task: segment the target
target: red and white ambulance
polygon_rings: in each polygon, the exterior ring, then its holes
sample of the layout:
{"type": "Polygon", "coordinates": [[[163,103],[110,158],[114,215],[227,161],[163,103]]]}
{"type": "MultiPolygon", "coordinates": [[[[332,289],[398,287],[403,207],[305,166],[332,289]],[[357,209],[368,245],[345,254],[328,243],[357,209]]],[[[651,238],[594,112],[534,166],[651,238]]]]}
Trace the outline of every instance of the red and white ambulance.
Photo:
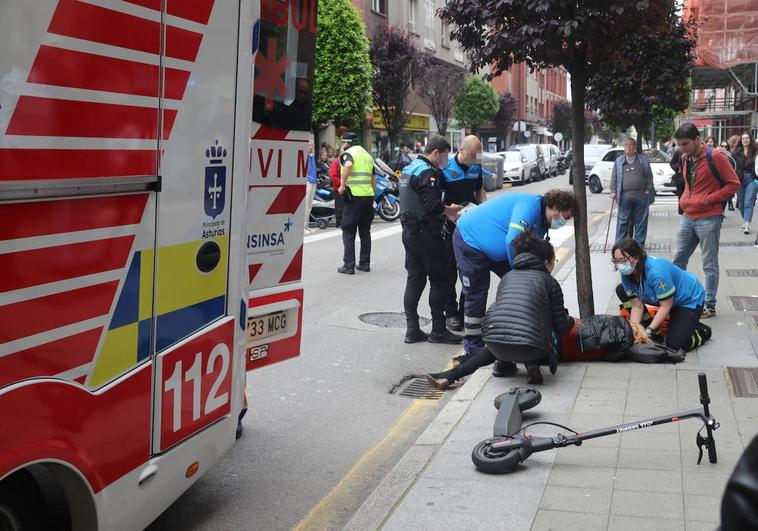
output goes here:
{"type": "Polygon", "coordinates": [[[315,44],[316,0],[4,0],[0,2],[0,529],[141,529],[150,523],[233,445],[238,418],[245,406],[245,370],[299,355],[303,294],[301,282],[307,147],[315,44]]]}

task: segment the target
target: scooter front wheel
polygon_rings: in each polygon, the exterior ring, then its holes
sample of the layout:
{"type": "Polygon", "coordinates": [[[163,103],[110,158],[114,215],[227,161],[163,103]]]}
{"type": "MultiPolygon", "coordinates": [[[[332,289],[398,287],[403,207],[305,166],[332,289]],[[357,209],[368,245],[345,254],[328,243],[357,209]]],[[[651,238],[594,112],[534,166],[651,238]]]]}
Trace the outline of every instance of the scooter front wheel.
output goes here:
{"type": "Polygon", "coordinates": [[[492,474],[500,474],[512,471],[521,461],[521,457],[518,449],[511,450],[507,449],[493,449],[491,444],[503,441],[503,438],[494,438],[482,441],[476,445],[472,452],[472,460],[477,469],[482,472],[492,474]]]}

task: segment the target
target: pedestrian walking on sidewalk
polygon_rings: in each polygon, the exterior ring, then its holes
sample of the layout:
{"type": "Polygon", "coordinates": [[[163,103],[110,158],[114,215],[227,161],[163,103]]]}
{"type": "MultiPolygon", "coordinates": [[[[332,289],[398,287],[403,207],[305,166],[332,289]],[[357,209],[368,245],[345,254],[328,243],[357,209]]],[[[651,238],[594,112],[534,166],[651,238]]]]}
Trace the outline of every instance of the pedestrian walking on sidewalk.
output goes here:
{"type": "MultiPolygon", "coordinates": [[[[471,355],[485,346],[481,336],[481,323],[485,313],[490,282],[490,271],[502,278],[512,268],[514,255],[511,246],[514,239],[521,233],[529,231],[541,239],[546,238],[549,228],[558,229],[565,225],[578,209],[576,199],[572,192],[554,189],[541,196],[528,193],[515,193],[500,195],[465,213],[459,219],[453,237],[453,243],[464,299],[464,352],[471,355]]],[[[500,374],[501,364],[496,363],[492,374],[500,374]]]]}
{"type": "Polygon", "coordinates": [[[690,258],[696,247],[700,246],[706,282],[703,318],[713,317],[716,312],[716,300],[719,278],[719,264],[718,257],[723,208],[722,203],[732,196],[739,187],[739,181],[726,156],[719,151],[706,148],[700,137],[698,129],[692,124],[682,124],[674,134],[682,154],[682,171],[684,179],[684,190],[678,202],[683,212],[677,237],[677,247],[673,262],[682,269],[686,270],[690,258]]]}
{"type": "Polygon", "coordinates": [[[344,252],[342,266],[338,268],[338,273],[349,274],[354,274],[356,269],[366,272],[370,272],[371,234],[371,226],[374,215],[373,197],[376,184],[373,170],[374,162],[370,154],[360,145],[352,145],[357,139],[357,134],[348,131],[342,138],[344,152],[340,158],[340,163],[342,168],[340,185],[337,193],[344,198],[344,208],[341,223],[344,252]],[[355,259],[355,244],[356,232],[360,238],[360,252],[358,264],[355,259]]]}
{"type": "Polygon", "coordinates": [[[736,173],[741,182],[738,192],[738,204],[743,220],[743,224],[741,229],[744,234],[749,234],[755,204],[758,193],[758,184],[755,170],[756,158],[756,147],[754,141],[749,133],[742,133],[740,144],[733,152],[733,157],[736,164],[736,173]]]}
{"type": "MultiPolygon", "coordinates": [[[[487,198],[483,186],[483,175],[485,171],[481,165],[482,154],[481,141],[474,135],[468,135],[463,140],[458,152],[450,158],[447,167],[443,169],[444,183],[444,201],[446,205],[456,204],[464,206],[470,203],[478,205],[484,202],[487,198]]],[[[464,298],[462,293],[458,302],[456,285],[458,278],[457,264],[453,249],[452,238],[455,228],[455,222],[445,219],[446,233],[450,235],[446,239],[448,251],[449,267],[449,293],[445,307],[446,324],[449,329],[457,331],[463,331],[463,316],[464,298]]]]}
{"type": "MultiPolygon", "coordinates": [[[[495,302],[487,311],[483,323],[484,340],[509,345],[515,351],[522,347],[537,349],[544,353],[543,365],[549,363],[554,374],[558,358],[557,336],[568,333],[578,321],[571,317],[565,307],[562,290],[558,282],[551,275],[555,265],[555,251],[549,241],[539,239],[530,232],[522,232],[513,240],[514,268],[504,276],[499,286],[495,302]]],[[[427,375],[428,382],[440,389],[445,389],[453,382],[472,373],[480,367],[497,361],[495,357],[486,347],[473,354],[457,360],[458,366],[445,372],[427,375]]],[[[527,383],[538,384],[543,382],[539,361],[526,364],[527,383]]],[[[503,362],[507,368],[507,374],[517,371],[515,363],[503,362]]]]}
{"type": "Polygon", "coordinates": [[[313,202],[317,184],[317,167],[314,154],[314,142],[311,138],[308,143],[307,169],[306,176],[305,214],[305,230],[310,231],[309,223],[310,221],[310,214],[313,202]]]}
{"type": "Polygon", "coordinates": [[[456,221],[461,207],[455,204],[445,205],[442,196],[442,168],[447,167],[450,145],[444,137],[436,136],[429,139],[422,154],[403,169],[399,183],[402,232],[402,239],[405,250],[405,267],[408,272],[404,295],[404,307],[407,325],[405,343],[414,343],[428,340],[435,343],[459,344],[462,339],[446,329],[444,308],[448,293],[448,254],[443,227],[444,220],[456,221]],[[432,317],[432,332],[429,337],[419,328],[418,303],[429,278],[429,301],[432,317]]]}
{"type": "Polygon", "coordinates": [[[653,176],[649,158],[645,155],[637,152],[637,141],[630,136],[624,139],[624,153],[617,158],[613,167],[610,186],[611,191],[610,196],[612,201],[616,201],[618,206],[616,236],[615,242],[627,237],[629,229],[633,229],[633,237],[643,247],[645,243],[648,223],[649,207],[655,200],[655,192],[653,176]]]}
{"type": "Polygon", "coordinates": [[[675,351],[682,349],[686,351],[701,345],[706,338],[699,338],[695,333],[704,307],[705,291],[695,275],[681,269],[665,258],[655,257],[647,255],[642,247],[632,239],[628,238],[615,243],[612,252],[612,262],[621,276],[622,285],[627,298],[624,302],[631,301],[630,323],[640,324],[646,309],[645,304],[660,306],[644,333],[649,337],[656,333],[663,322],[669,317],[666,339],[666,346],[675,351]]]}

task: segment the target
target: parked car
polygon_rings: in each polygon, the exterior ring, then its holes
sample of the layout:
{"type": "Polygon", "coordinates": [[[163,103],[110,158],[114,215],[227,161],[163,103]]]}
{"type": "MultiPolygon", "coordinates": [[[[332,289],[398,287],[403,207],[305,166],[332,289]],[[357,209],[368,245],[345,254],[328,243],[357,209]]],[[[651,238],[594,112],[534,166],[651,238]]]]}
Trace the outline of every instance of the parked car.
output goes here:
{"type": "Polygon", "coordinates": [[[561,153],[557,146],[553,144],[540,144],[546,162],[546,166],[548,170],[548,176],[554,177],[558,175],[558,158],[561,153]]]}
{"type": "MultiPolygon", "coordinates": [[[[608,150],[613,148],[613,146],[606,144],[584,144],[584,163],[585,173],[584,175],[585,183],[587,183],[591,170],[600,159],[605,155],[608,150]]],[[[570,174],[569,184],[573,184],[573,175],[570,174]]]]}
{"type": "Polygon", "coordinates": [[[503,157],[495,153],[484,152],[482,155],[483,157],[482,163],[483,175],[483,188],[487,193],[502,188],[503,177],[504,159],[503,157]]]}
{"type": "Polygon", "coordinates": [[[536,161],[531,161],[519,150],[513,151],[505,151],[496,153],[504,158],[503,183],[507,182],[515,184],[523,184],[527,182],[531,182],[534,174],[538,171],[536,161]]]}
{"type": "Polygon", "coordinates": [[[536,170],[532,176],[533,181],[546,179],[548,171],[543,151],[541,147],[537,144],[517,144],[510,147],[510,151],[518,150],[524,154],[528,160],[536,163],[536,170]]]}
{"type": "MultiPolygon", "coordinates": [[[[669,164],[671,159],[665,152],[657,149],[644,149],[643,151],[650,159],[653,175],[656,194],[665,193],[675,193],[675,186],[672,181],[674,173],[669,164]]],[[[613,166],[617,158],[624,153],[623,148],[612,148],[607,151],[591,170],[588,181],[590,191],[594,193],[600,193],[604,191],[610,192],[610,184],[613,166]]]]}

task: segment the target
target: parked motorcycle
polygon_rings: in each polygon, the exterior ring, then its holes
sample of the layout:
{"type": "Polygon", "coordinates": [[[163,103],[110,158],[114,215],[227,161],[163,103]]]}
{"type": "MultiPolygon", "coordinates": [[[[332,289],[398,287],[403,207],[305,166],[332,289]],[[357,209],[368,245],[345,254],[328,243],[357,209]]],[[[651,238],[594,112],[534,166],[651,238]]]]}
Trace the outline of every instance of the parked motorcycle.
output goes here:
{"type": "Polygon", "coordinates": [[[335,194],[328,176],[319,176],[315,192],[310,215],[310,221],[314,221],[319,229],[326,229],[330,221],[335,220],[335,194]]]}
{"type": "Polygon", "coordinates": [[[375,210],[383,220],[390,222],[398,220],[400,216],[399,189],[399,180],[388,166],[380,159],[376,159],[374,169],[376,180],[376,186],[374,198],[375,210]]]}

